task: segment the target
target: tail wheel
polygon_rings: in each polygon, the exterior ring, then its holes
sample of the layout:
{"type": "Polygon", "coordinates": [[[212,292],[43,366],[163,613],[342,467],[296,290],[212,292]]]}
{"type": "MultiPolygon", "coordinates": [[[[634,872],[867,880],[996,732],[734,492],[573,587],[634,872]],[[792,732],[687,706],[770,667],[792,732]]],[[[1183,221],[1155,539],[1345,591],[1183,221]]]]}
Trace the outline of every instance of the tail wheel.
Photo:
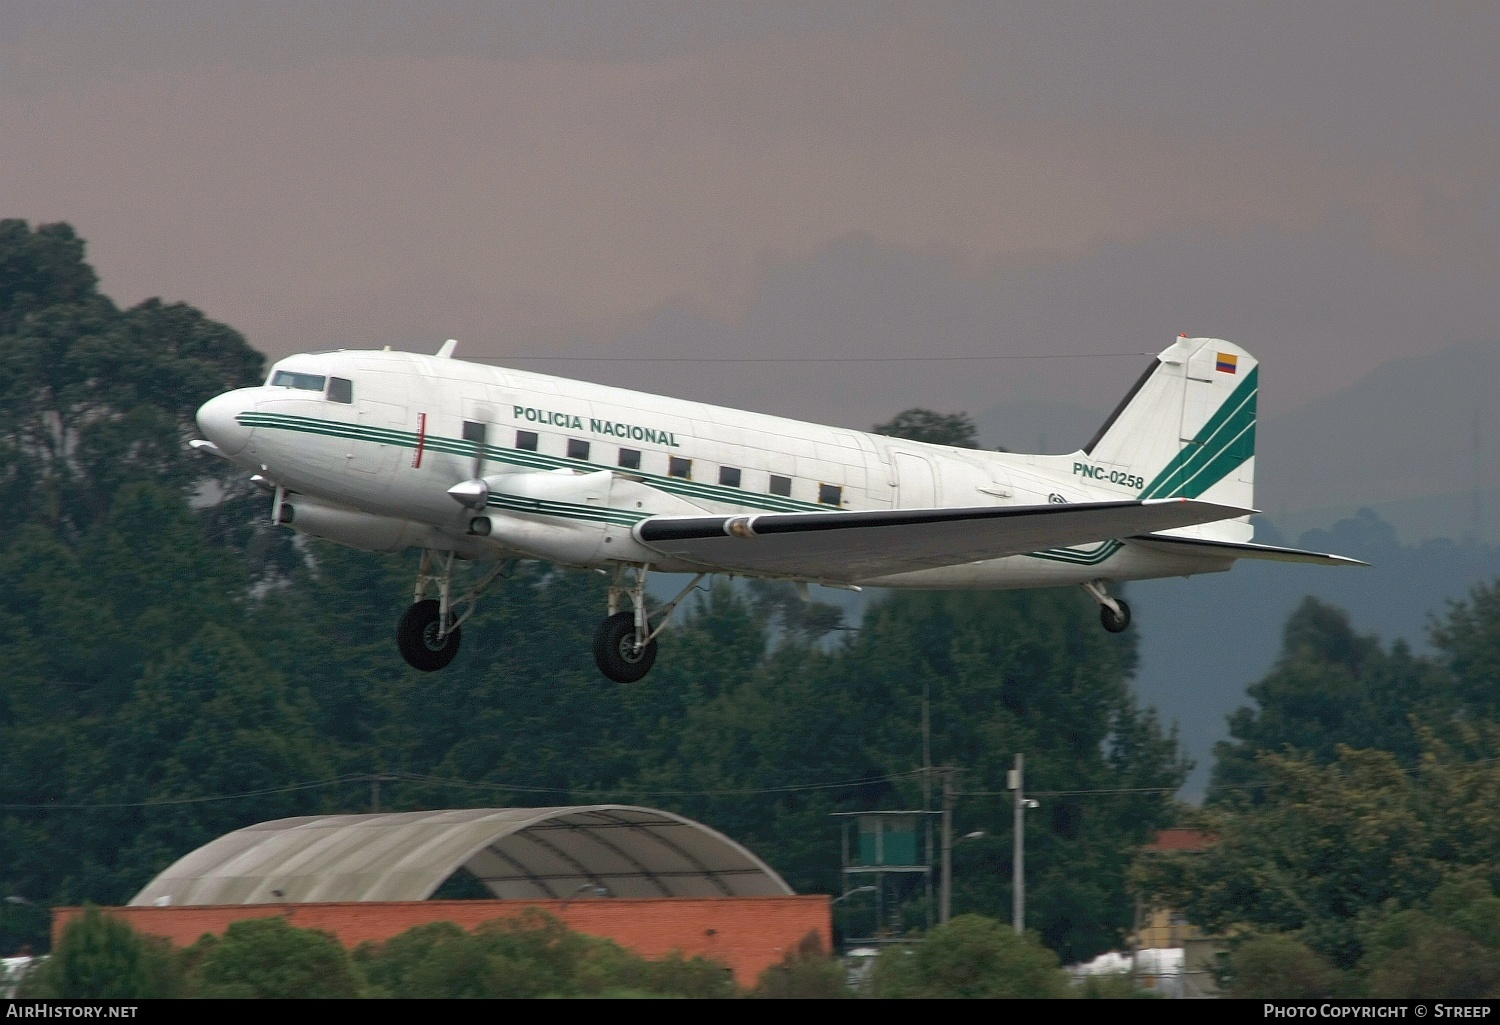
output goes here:
{"type": "Polygon", "coordinates": [[[414,668],[427,673],[445,668],[457,654],[461,643],[461,629],[456,627],[439,637],[440,604],[436,599],[426,599],[410,606],[403,615],[398,625],[398,647],[405,661],[414,668]]]}
{"type": "Polygon", "coordinates": [[[1131,621],[1131,611],[1129,606],[1125,601],[1116,599],[1120,611],[1117,613],[1107,605],[1100,604],[1100,618],[1104,629],[1112,633],[1120,633],[1127,629],[1131,621]]]}
{"type": "Polygon", "coordinates": [[[633,683],[643,678],[653,666],[657,652],[657,642],[653,639],[640,649],[636,648],[636,633],[634,612],[622,611],[606,618],[600,625],[594,640],[594,657],[600,672],[609,679],[621,683],[633,683]]]}

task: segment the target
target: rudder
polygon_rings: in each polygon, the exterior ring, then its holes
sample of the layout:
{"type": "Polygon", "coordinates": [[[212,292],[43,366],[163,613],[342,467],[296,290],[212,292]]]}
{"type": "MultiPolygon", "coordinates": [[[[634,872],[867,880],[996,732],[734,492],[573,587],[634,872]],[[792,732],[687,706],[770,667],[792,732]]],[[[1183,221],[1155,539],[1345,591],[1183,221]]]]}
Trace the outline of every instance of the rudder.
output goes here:
{"type": "MultiPolygon", "coordinates": [[[[1253,508],[1258,361],[1243,348],[1219,339],[1182,337],[1160,354],[1083,451],[1092,463],[1117,468],[1145,482],[1138,496],[1144,499],[1179,497],[1196,498],[1243,508],[1253,508]]],[[[1180,536],[1244,542],[1254,534],[1247,517],[1165,532],[1180,536]]]]}

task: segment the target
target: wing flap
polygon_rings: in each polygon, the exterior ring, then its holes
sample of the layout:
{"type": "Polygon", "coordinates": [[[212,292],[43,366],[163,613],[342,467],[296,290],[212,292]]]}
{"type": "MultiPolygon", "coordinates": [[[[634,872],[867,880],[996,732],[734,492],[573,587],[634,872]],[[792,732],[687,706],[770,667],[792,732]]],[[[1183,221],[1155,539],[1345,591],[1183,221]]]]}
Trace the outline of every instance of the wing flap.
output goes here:
{"type": "Polygon", "coordinates": [[[1147,548],[1180,553],[1185,550],[1201,552],[1204,556],[1213,556],[1324,565],[1357,566],[1370,566],[1363,561],[1343,556],[1285,547],[1243,542],[1214,541],[1195,538],[1156,536],[1129,538],[1131,542],[1147,548]]]}
{"type": "Polygon", "coordinates": [[[1185,499],[1047,505],[681,517],[652,517],[634,527],[636,539],[663,554],[721,571],[850,582],[907,571],[953,565],[1099,541],[1246,515],[1250,510],[1185,499]]]}

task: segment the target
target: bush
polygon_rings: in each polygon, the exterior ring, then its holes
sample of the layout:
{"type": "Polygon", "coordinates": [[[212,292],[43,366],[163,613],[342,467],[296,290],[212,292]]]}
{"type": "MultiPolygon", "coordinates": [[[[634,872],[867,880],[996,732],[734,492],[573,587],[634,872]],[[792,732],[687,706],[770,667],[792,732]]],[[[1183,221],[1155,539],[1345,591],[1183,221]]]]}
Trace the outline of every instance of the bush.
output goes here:
{"type": "Polygon", "coordinates": [[[305,998],[348,998],[360,995],[362,987],[350,957],[336,937],[323,931],[295,928],[281,916],[243,920],[231,923],[222,938],[204,937],[189,953],[195,964],[194,977],[196,996],[211,997],[305,998]]]}
{"type": "Polygon", "coordinates": [[[737,992],[726,968],[711,961],[675,955],[651,962],[609,940],[573,932],[554,917],[533,909],[518,918],[486,922],[471,933],[452,923],[442,922],[415,927],[382,944],[363,944],[354,955],[370,984],[372,995],[417,998],[587,996],[617,996],[640,995],[709,998],[731,996],[737,992]]]}
{"type": "Polygon", "coordinates": [[[787,953],[781,962],[765,969],[751,995],[760,998],[825,999],[851,996],[842,963],[824,950],[820,937],[814,932],[809,932],[794,950],[787,953]]]}
{"type": "Polygon", "coordinates": [[[1298,940],[1285,935],[1267,934],[1249,939],[1232,952],[1229,958],[1229,995],[1242,998],[1316,999],[1335,995],[1343,989],[1341,974],[1322,956],[1298,940]]]}
{"type": "Polygon", "coordinates": [[[19,996],[30,998],[107,999],[161,998],[181,995],[184,976],[180,956],[167,941],[141,935],[126,922],[103,914],[97,906],[86,905],[82,914],[69,923],[51,957],[28,973],[20,987],[19,996]]]}
{"type": "Polygon", "coordinates": [[[924,998],[1051,998],[1065,996],[1069,983],[1055,953],[1043,946],[1033,934],[1018,935],[997,921],[977,915],[963,915],[935,929],[914,949],[889,947],[880,955],[873,978],[875,997],[924,998]]]}

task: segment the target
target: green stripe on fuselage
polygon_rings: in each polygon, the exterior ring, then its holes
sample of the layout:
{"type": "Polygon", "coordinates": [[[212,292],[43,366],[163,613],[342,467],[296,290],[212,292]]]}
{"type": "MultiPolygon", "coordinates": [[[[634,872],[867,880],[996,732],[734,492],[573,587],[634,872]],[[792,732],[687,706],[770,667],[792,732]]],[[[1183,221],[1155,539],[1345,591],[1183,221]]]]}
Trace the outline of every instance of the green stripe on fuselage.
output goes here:
{"type": "MultiPolygon", "coordinates": [[[[539,452],[488,445],[428,433],[420,441],[424,449],[445,454],[473,458],[482,451],[487,461],[536,470],[570,469],[585,472],[611,471],[625,474],[661,491],[683,497],[775,512],[798,512],[828,510],[829,506],[777,496],[634,470],[623,471],[619,468],[580,460],[546,455],[539,452]]],[[[281,413],[247,412],[239,415],[236,420],[243,426],[349,439],[416,449],[419,443],[417,432],[369,426],[281,413]]]]}

